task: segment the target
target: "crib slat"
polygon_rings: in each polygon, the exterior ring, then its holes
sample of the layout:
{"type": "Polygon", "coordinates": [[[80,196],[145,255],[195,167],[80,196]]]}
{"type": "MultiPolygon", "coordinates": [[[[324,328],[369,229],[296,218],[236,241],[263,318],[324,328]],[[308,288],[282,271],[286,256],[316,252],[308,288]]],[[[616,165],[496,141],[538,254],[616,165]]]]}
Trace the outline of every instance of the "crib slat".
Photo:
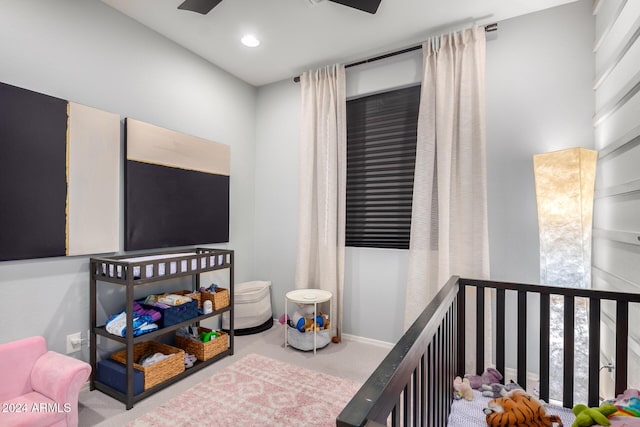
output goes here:
{"type": "Polygon", "coordinates": [[[575,300],[573,296],[564,296],[564,322],[563,326],[564,340],[564,364],[563,368],[564,372],[563,385],[563,406],[569,408],[573,407],[574,373],[574,341],[575,319],[575,300]]]}
{"type": "Polygon", "coordinates": [[[616,352],[615,375],[615,395],[623,393],[626,388],[627,380],[627,366],[628,344],[628,301],[617,301],[616,308],[616,352]]]}
{"type": "Polygon", "coordinates": [[[476,374],[481,375],[484,371],[485,366],[484,357],[485,332],[484,321],[485,288],[480,286],[476,288],[476,374]]]}
{"type": "Polygon", "coordinates": [[[599,373],[600,351],[600,300],[595,298],[590,298],[589,307],[589,362],[588,373],[588,407],[599,406],[599,373]]]}
{"type": "Polygon", "coordinates": [[[436,411],[436,425],[439,425],[442,415],[441,394],[443,377],[442,368],[441,370],[442,362],[442,355],[443,351],[442,346],[442,341],[441,328],[438,328],[435,338],[436,342],[435,350],[436,364],[435,362],[436,370],[436,383],[434,399],[435,399],[435,403],[434,407],[436,411]]]}
{"type": "Polygon", "coordinates": [[[435,403],[434,394],[434,387],[435,379],[434,375],[435,371],[433,354],[434,342],[435,336],[431,341],[428,347],[427,352],[427,362],[428,370],[427,389],[428,395],[427,399],[429,411],[429,421],[427,425],[434,425],[435,419],[435,411],[430,408],[434,408],[435,403]]]}
{"type": "Polygon", "coordinates": [[[401,425],[406,426],[411,425],[410,420],[410,412],[409,412],[412,395],[411,382],[409,382],[404,388],[402,396],[401,425]]]}
{"type": "Polygon", "coordinates": [[[427,363],[425,354],[423,354],[421,358],[420,367],[420,385],[419,389],[420,393],[420,426],[424,427],[427,426],[427,422],[426,418],[427,412],[427,401],[426,397],[427,393],[427,373],[426,375],[427,367],[427,363]]]}
{"type": "Polygon", "coordinates": [[[540,378],[540,398],[548,403],[549,400],[549,359],[550,325],[550,294],[540,294],[540,378]]]}
{"type": "Polygon", "coordinates": [[[445,327],[446,319],[443,319],[440,328],[441,332],[440,337],[440,364],[439,371],[442,373],[439,393],[438,397],[440,408],[440,414],[439,425],[444,426],[446,425],[446,421],[449,413],[448,408],[449,402],[445,398],[449,385],[452,381],[446,377],[446,371],[445,367],[447,363],[447,352],[445,327]]]}
{"type": "Polygon", "coordinates": [[[526,329],[527,309],[527,291],[518,291],[518,306],[517,315],[518,319],[517,330],[517,382],[524,388],[526,388],[526,378],[527,370],[526,366],[527,344],[527,333],[526,329]]]}
{"type": "Polygon", "coordinates": [[[496,327],[496,369],[503,374],[505,373],[505,289],[498,289],[496,296],[496,320],[497,318],[496,327]]]}
{"type": "Polygon", "coordinates": [[[391,423],[392,427],[399,427],[401,426],[400,419],[400,413],[399,408],[400,404],[400,400],[398,399],[395,404],[391,413],[391,423]]]}
{"type": "Polygon", "coordinates": [[[465,336],[466,323],[465,316],[466,294],[467,285],[459,284],[460,287],[457,296],[457,325],[458,323],[457,340],[458,349],[457,356],[457,371],[458,375],[463,376],[465,373],[465,357],[466,353],[465,336]]]}
{"type": "Polygon", "coordinates": [[[438,402],[440,409],[440,418],[437,425],[442,425],[443,419],[446,419],[447,413],[446,406],[446,402],[443,398],[444,393],[448,386],[446,379],[446,371],[445,367],[447,362],[446,361],[447,352],[446,339],[446,331],[445,327],[446,323],[446,315],[442,321],[440,327],[442,333],[440,336],[440,364],[439,371],[442,372],[442,380],[440,384],[440,388],[438,394],[438,402]]]}
{"type": "Polygon", "coordinates": [[[450,309],[452,316],[452,352],[450,353],[452,356],[452,378],[455,378],[455,376],[464,374],[464,372],[460,373],[458,370],[459,365],[458,364],[460,359],[463,358],[459,354],[458,339],[459,329],[464,329],[464,327],[458,329],[458,313],[457,298],[452,304],[450,309]]]}
{"type": "MultiPolygon", "coordinates": [[[[449,347],[448,354],[451,355],[456,353],[455,340],[456,329],[455,324],[455,308],[453,305],[449,310],[449,317],[448,315],[449,323],[449,347]]],[[[448,378],[455,378],[455,362],[450,356],[448,359],[448,378]]],[[[448,394],[449,396],[453,396],[453,383],[449,383],[448,394]]],[[[447,408],[450,415],[451,410],[450,406],[447,408]]]]}
{"type": "Polygon", "coordinates": [[[411,424],[418,427],[418,413],[419,405],[418,401],[419,397],[419,386],[418,382],[419,378],[419,367],[416,367],[413,374],[412,383],[413,392],[412,397],[412,405],[411,409],[413,424],[411,424]]]}

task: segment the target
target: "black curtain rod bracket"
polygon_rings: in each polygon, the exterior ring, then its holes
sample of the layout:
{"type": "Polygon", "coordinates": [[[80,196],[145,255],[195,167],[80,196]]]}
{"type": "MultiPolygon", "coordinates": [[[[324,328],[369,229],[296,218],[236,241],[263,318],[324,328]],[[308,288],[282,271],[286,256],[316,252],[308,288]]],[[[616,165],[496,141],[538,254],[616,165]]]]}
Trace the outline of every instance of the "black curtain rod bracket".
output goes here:
{"type": "MultiPolygon", "coordinates": [[[[405,48],[385,54],[370,58],[351,63],[345,65],[345,68],[348,68],[384,59],[398,55],[421,49],[422,44],[417,45],[405,48]]],[[[498,23],[493,23],[485,26],[485,32],[493,32],[498,30],[498,23]]],[[[296,76],[293,80],[297,83],[300,82],[300,76],[296,76]]]]}

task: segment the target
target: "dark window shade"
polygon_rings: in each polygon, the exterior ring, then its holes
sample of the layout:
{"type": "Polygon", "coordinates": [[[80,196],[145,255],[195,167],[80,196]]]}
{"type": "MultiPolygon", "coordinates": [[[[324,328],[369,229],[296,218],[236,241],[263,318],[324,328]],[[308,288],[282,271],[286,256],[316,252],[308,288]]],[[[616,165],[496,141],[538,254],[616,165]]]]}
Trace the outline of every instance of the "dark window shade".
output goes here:
{"type": "Polygon", "coordinates": [[[418,114],[420,94],[420,85],[347,101],[347,172],[346,195],[346,246],[409,249],[413,184],[415,163],[418,114]]]}

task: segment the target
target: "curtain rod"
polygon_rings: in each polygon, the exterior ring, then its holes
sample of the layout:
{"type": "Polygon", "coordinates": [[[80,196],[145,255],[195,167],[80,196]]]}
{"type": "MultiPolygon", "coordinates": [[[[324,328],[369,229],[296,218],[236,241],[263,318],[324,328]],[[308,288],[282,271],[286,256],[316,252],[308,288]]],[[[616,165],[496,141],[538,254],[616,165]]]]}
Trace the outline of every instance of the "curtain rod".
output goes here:
{"type": "MultiPolygon", "coordinates": [[[[421,49],[422,44],[417,45],[405,48],[385,54],[370,58],[351,63],[345,65],[345,68],[347,68],[372,62],[384,59],[398,55],[421,49]]],[[[485,26],[485,32],[493,32],[498,30],[498,23],[493,23],[485,26]]],[[[300,76],[297,76],[293,79],[296,83],[300,81],[300,76]]]]}

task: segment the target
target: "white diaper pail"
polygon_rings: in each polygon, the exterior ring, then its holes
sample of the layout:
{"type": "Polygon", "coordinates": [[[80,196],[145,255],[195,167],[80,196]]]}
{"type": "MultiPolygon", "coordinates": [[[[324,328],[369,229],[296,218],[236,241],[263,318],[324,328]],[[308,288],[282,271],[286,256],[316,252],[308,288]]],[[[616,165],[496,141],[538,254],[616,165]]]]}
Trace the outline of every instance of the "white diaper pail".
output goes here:
{"type": "MultiPolygon", "coordinates": [[[[235,284],[234,289],[234,333],[237,335],[245,335],[260,332],[269,329],[273,324],[273,316],[271,306],[270,289],[271,281],[250,281],[241,283],[235,284]]],[[[229,312],[224,312],[222,319],[222,330],[229,330],[229,312]]]]}

